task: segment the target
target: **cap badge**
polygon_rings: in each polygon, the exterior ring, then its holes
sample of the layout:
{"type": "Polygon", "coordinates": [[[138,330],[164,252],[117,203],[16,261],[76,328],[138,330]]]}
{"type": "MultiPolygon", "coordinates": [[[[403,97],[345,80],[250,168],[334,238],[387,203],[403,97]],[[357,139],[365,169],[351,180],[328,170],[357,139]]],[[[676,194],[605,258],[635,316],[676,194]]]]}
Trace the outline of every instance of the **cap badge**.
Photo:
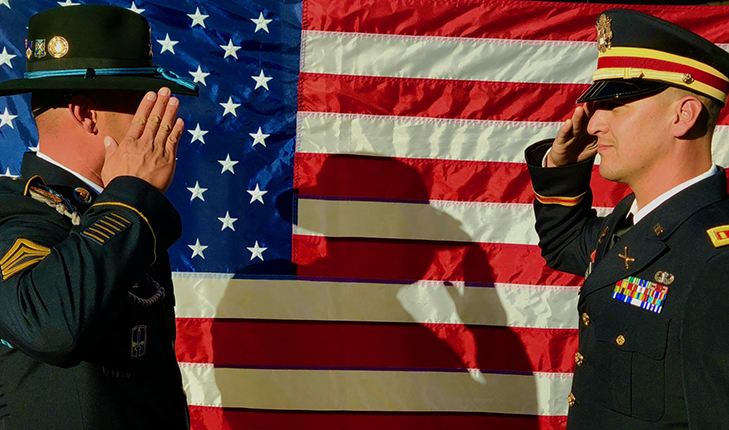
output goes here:
{"type": "Polygon", "coordinates": [[[46,56],[46,40],[44,39],[38,39],[36,40],[35,41],[35,45],[34,56],[37,58],[42,58],[46,56]]]}
{"type": "Polygon", "coordinates": [[[61,58],[67,54],[69,50],[69,43],[64,37],[60,36],[55,36],[48,42],[48,51],[51,56],[55,58],[61,58]]]}
{"type": "Polygon", "coordinates": [[[28,60],[32,57],[33,53],[33,41],[31,40],[27,40],[26,38],[25,43],[26,52],[25,50],[26,57],[28,60]]]}
{"type": "Polygon", "coordinates": [[[605,52],[611,48],[611,43],[613,36],[611,25],[611,18],[601,13],[596,24],[597,34],[598,48],[601,53],[605,52]]]}

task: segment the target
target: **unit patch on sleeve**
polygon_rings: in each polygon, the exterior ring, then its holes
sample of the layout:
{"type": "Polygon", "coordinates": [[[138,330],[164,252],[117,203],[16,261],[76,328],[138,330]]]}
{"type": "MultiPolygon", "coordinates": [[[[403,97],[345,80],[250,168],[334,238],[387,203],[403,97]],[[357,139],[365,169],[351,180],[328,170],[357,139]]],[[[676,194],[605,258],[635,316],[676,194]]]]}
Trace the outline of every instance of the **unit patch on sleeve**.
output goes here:
{"type": "Polygon", "coordinates": [[[669,288],[663,285],[655,283],[635,277],[629,277],[616,283],[612,297],[613,298],[656,313],[660,313],[669,288]]]}
{"type": "Polygon", "coordinates": [[[121,215],[114,213],[110,213],[94,223],[83,231],[82,234],[83,235],[102,245],[103,245],[115,236],[132,224],[133,223],[121,215]]]}
{"type": "Polygon", "coordinates": [[[713,244],[717,248],[718,248],[729,244],[729,225],[724,225],[708,229],[707,233],[713,244]]]}
{"type": "Polygon", "coordinates": [[[37,244],[27,239],[18,238],[11,247],[0,260],[0,267],[3,281],[26,268],[39,262],[45,258],[50,252],[49,248],[37,244]]]}

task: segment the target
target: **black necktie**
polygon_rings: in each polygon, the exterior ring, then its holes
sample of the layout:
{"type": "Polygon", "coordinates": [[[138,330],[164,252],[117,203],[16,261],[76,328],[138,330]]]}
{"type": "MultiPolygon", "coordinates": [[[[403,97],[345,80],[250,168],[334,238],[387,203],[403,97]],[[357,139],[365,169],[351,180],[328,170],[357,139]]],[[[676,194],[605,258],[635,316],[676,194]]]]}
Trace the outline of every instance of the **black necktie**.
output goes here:
{"type": "Polygon", "coordinates": [[[633,224],[633,214],[629,213],[626,218],[617,223],[615,227],[614,231],[611,237],[610,243],[608,247],[608,250],[612,248],[619,240],[620,238],[632,228],[633,224]]]}

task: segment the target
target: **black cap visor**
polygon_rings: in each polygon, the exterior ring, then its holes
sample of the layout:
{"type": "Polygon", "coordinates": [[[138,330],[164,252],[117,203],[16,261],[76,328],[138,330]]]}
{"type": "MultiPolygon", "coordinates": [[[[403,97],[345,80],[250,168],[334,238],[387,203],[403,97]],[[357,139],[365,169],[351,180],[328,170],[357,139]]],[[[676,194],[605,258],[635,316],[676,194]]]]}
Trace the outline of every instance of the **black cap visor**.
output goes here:
{"type": "Polygon", "coordinates": [[[594,82],[576,101],[576,103],[582,103],[613,99],[624,99],[647,96],[654,93],[658,93],[670,85],[660,82],[644,80],[630,79],[632,80],[609,80],[594,82]]]}
{"type": "Polygon", "coordinates": [[[96,76],[90,79],[83,76],[61,76],[59,77],[48,77],[36,79],[19,79],[0,82],[0,96],[4,96],[46,90],[119,90],[142,91],[157,91],[164,86],[171,89],[172,93],[180,95],[189,95],[198,96],[197,91],[190,89],[171,80],[149,76],[96,76]]]}

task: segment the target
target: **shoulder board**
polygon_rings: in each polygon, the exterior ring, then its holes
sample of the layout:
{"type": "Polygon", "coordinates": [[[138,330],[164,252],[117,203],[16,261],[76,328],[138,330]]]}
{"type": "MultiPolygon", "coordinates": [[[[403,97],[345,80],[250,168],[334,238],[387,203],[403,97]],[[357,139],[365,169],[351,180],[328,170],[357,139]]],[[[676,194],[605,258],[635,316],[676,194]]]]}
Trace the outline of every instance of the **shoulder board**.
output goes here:
{"type": "Polygon", "coordinates": [[[714,227],[706,231],[715,248],[722,247],[729,244],[729,225],[723,225],[721,226],[714,227]]]}

